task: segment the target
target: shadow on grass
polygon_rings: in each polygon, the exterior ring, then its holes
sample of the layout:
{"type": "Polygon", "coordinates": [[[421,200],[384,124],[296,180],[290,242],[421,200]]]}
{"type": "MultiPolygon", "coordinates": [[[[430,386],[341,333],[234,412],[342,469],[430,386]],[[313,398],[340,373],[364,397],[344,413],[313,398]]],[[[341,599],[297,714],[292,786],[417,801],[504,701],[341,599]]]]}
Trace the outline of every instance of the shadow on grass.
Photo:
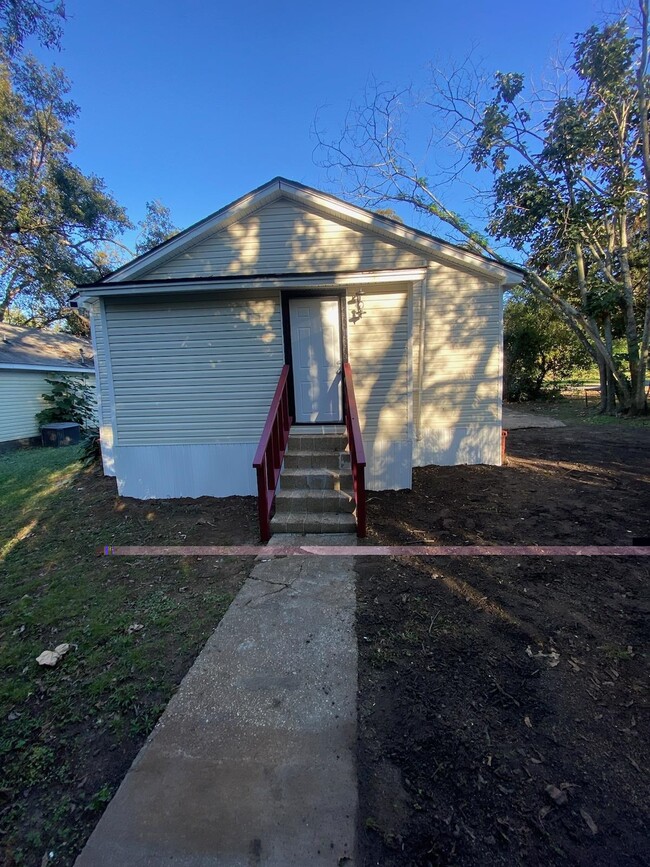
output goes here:
{"type": "Polygon", "coordinates": [[[171,543],[186,539],[196,544],[256,542],[254,499],[147,501],[124,500],[116,496],[114,480],[102,477],[96,469],[81,469],[76,449],[23,451],[0,459],[0,514],[4,515],[0,538],[0,662],[3,672],[0,694],[2,789],[0,796],[0,823],[2,864],[40,864],[46,851],[55,851],[55,864],[70,865],[173,692],[248,575],[249,559],[187,558],[107,559],[96,553],[106,544],[171,543]],[[71,649],[55,668],[40,667],[34,658],[61,643],[71,644],[71,649]]]}

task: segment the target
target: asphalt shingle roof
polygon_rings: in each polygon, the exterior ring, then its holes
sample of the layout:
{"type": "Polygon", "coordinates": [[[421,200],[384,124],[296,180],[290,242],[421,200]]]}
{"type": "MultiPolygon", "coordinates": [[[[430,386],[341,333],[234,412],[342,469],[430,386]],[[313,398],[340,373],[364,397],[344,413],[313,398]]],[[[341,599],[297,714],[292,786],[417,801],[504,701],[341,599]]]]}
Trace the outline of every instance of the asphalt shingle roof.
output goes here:
{"type": "Polygon", "coordinates": [[[93,371],[93,351],[91,342],[86,339],[59,332],[46,331],[42,329],[8,325],[0,322],[0,367],[11,365],[24,365],[41,367],[51,365],[57,368],[88,368],[89,372],[93,371]]]}

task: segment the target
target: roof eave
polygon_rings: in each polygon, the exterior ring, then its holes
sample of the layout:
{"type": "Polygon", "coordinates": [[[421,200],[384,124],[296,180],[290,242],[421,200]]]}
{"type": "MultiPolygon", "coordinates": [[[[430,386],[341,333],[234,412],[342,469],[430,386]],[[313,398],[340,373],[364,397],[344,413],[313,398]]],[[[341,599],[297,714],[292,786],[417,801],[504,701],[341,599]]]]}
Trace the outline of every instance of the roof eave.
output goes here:
{"type": "Polygon", "coordinates": [[[11,363],[0,362],[0,369],[7,370],[24,370],[42,372],[88,373],[95,374],[95,370],[94,366],[90,367],[80,367],[66,366],[54,363],[50,364],[44,363],[31,364],[11,363]]]}
{"type": "Polygon", "coordinates": [[[97,286],[112,285],[133,280],[202,240],[206,236],[224,228],[263,206],[283,196],[304,205],[309,205],[325,213],[332,214],[357,226],[364,227],[392,243],[406,246],[442,263],[466,269],[501,284],[512,281],[512,285],[522,280],[509,275],[519,275],[517,270],[405,226],[330,195],[283,178],[276,178],[202,220],[132,262],[125,265],[92,285],[97,286]]]}

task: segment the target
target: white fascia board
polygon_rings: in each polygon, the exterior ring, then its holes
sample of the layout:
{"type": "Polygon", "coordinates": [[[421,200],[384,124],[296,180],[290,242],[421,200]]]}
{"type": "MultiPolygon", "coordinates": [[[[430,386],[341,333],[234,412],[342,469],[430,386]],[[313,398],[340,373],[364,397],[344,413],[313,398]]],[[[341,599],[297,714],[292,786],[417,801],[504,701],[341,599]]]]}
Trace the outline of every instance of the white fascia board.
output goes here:
{"type": "Polygon", "coordinates": [[[502,284],[504,288],[521,284],[526,279],[524,274],[513,270],[508,270],[506,279],[502,284]]]}
{"type": "Polygon", "coordinates": [[[40,365],[18,364],[0,363],[0,369],[7,370],[21,370],[43,372],[59,372],[80,374],[79,373],[96,375],[93,368],[82,367],[84,368],[70,367],[66,367],[54,365],[40,365]]]}
{"type": "Polygon", "coordinates": [[[177,283],[170,280],[147,284],[119,285],[104,288],[100,286],[79,291],[79,302],[85,306],[93,304],[93,299],[101,297],[108,298],[136,295],[194,293],[208,291],[256,290],[265,289],[310,288],[316,289],[350,285],[382,283],[397,283],[418,281],[425,278],[426,268],[414,268],[381,271],[346,273],[326,275],[319,277],[311,277],[298,275],[285,277],[251,277],[226,280],[177,283]]]}
{"type": "Polygon", "coordinates": [[[282,178],[272,182],[218,212],[185,231],[160,248],[124,267],[114,274],[105,278],[104,284],[112,284],[126,282],[146,273],[201,241],[205,237],[245,217],[263,206],[284,196],[299,204],[339,218],[356,228],[370,230],[379,237],[392,243],[407,247],[444,263],[471,271],[500,284],[512,281],[511,286],[521,281],[522,277],[517,272],[496,263],[489,262],[479,255],[425,236],[406,227],[387,223],[382,218],[327,194],[298,186],[282,178]]]}
{"type": "Polygon", "coordinates": [[[324,194],[296,187],[287,181],[280,181],[279,185],[282,192],[289,198],[299,203],[310,204],[322,212],[328,212],[356,225],[371,229],[376,234],[394,243],[400,243],[443,262],[481,274],[500,284],[514,277],[517,284],[524,278],[514,271],[497,263],[489,262],[479,255],[463,250],[445,242],[425,237],[405,226],[388,225],[381,219],[360,208],[324,194]]]}
{"type": "Polygon", "coordinates": [[[106,278],[103,283],[120,283],[135,279],[139,275],[149,271],[188,248],[195,245],[205,237],[243,218],[253,211],[281,197],[280,184],[276,182],[247,196],[220,212],[183,232],[159,250],[155,250],[106,278]]]}

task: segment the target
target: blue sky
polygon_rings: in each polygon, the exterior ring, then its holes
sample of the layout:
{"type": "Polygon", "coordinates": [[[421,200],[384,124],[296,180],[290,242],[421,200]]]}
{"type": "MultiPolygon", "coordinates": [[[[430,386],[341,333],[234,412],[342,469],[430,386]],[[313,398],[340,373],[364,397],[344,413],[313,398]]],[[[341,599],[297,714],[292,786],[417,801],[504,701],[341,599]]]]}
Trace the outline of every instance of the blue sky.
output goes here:
{"type": "MultiPolygon", "coordinates": [[[[471,1],[342,2],[215,2],[146,0],[67,0],[68,16],[61,52],[38,52],[41,58],[61,65],[73,82],[72,96],[82,110],[75,129],[79,145],[74,159],[83,170],[98,173],[135,222],[143,216],[145,201],[156,198],[168,205],[179,228],[185,227],[278,174],[331,192],[324,171],[314,163],[312,128],[317,111],[332,134],[339,128],[349,101],[358,99],[370,77],[399,86],[424,84],[428,63],[464,58],[471,51],[491,69],[516,70],[538,79],[551,55],[567,50],[575,33],[602,19],[602,0],[548,0],[544,3],[471,1]]],[[[463,208],[462,193],[453,204],[463,208]]]]}

